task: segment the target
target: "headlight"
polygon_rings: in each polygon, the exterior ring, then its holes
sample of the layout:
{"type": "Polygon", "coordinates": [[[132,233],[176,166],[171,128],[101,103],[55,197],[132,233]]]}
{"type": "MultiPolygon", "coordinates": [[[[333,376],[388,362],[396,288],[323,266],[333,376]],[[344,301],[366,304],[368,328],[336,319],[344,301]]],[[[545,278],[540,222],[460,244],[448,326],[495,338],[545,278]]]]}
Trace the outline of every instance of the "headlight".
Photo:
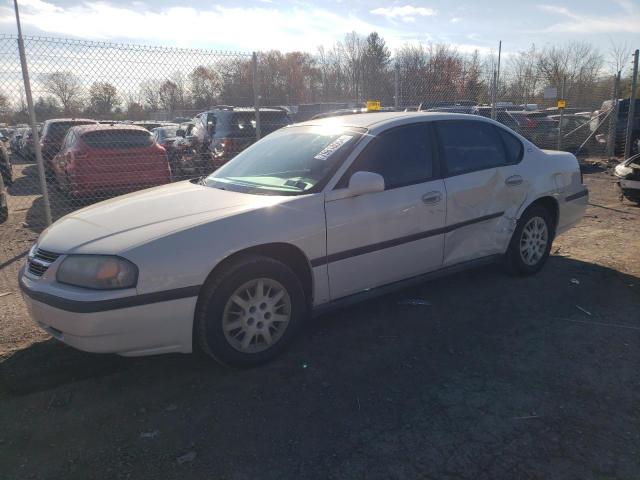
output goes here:
{"type": "Polygon", "coordinates": [[[121,289],[135,287],[137,282],[138,270],[136,266],[128,260],[115,256],[93,255],[71,255],[66,257],[58,269],[56,278],[59,282],[81,287],[95,289],[121,289]]]}

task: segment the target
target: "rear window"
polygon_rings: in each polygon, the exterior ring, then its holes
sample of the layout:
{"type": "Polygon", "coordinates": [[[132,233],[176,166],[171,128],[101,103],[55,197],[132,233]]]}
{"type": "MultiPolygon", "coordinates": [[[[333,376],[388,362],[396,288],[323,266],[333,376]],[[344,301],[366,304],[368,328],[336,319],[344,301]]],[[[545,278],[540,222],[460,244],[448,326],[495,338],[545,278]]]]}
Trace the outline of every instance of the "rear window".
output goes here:
{"type": "Polygon", "coordinates": [[[57,141],[61,141],[64,137],[70,128],[74,126],[85,125],[91,125],[96,123],[94,122],[55,122],[49,124],[46,131],[45,135],[52,140],[57,141]]]}
{"type": "Polygon", "coordinates": [[[108,131],[103,131],[89,132],[83,135],[82,138],[85,144],[92,148],[99,149],[119,149],[142,148],[151,146],[153,142],[151,134],[145,131],[129,130],[110,130],[108,131]]]}
{"type": "MultiPolygon", "coordinates": [[[[230,132],[232,135],[240,137],[255,137],[256,120],[254,112],[234,112],[231,117],[230,132]]],[[[261,136],[263,136],[285,126],[290,124],[291,122],[286,112],[264,112],[260,111],[261,131],[261,136]]]]}

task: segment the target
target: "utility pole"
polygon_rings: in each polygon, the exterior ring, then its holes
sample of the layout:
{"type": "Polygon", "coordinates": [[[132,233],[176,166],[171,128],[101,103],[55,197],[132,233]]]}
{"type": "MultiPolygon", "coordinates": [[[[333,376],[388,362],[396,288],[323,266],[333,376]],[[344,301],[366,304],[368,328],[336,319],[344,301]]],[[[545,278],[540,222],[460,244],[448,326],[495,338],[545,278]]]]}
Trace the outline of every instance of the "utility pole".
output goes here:
{"type": "MultiPolygon", "coordinates": [[[[564,108],[560,108],[560,118],[558,131],[557,150],[561,151],[562,147],[563,118],[564,112],[564,108]]],[[[565,98],[566,75],[565,75],[562,82],[561,89],[561,98],[564,102],[565,98]]]]}
{"type": "Polygon", "coordinates": [[[394,67],[394,106],[396,111],[400,110],[399,109],[399,65],[396,60],[394,67]]]}
{"type": "Polygon", "coordinates": [[[43,199],[45,221],[47,226],[51,225],[52,219],[49,197],[47,187],[43,160],[33,101],[28,70],[20,20],[18,2],[14,0],[14,5],[18,35],[18,46],[26,98],[34,146],[34,150],[36,158],[41,191],[43,199]]]}
{"type": "Polygon", "coordinates": [[[253,51],[252,58],[253,88],[254,92],[254,107],[256,124],[255,126],[256,136],[256,140],[260,140],[261,136],[261,130],[260,107],[260,94],[258,72],[258,62],[257,53],[253,51]]]}
{"type": "Polygon", "coordinates": [[[632,78],[630,100],[628,112],[624,158],[628,158],[631,152],[632,136],[634,122],[635,110],[636,96],[638,85],[638,63],[640,50],[636,49],[634,53],[633,69],[632,78]]]}

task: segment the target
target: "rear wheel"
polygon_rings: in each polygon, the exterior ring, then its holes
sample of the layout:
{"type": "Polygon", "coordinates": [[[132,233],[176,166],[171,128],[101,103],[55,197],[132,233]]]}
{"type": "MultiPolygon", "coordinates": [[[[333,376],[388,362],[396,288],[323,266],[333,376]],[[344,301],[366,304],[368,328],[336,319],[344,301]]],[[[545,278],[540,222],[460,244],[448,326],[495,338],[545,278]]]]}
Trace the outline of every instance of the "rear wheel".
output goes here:
{"type": "Polygon", "coordinates": [[[197,345],[203,352],[224,364],[239,367],[248,367],[267,362],[283,351],[291,341],[307,313],[304,291],[298,278],[288,266],[272,258],[256,255],[246,255],[227,265],[205,285],[199,299],[195,320],[195,333],[197,345]]]}
{"type": "Polygon", "coordinates": [[[521,275],[530,275],[538,272],[543,266],[548,258],[555,232],[551,215],[548,210],[540,206],[533,206],[525,211],[518,223],[513,235],[506,255],[507,265],[512,272],[521,275]]]}

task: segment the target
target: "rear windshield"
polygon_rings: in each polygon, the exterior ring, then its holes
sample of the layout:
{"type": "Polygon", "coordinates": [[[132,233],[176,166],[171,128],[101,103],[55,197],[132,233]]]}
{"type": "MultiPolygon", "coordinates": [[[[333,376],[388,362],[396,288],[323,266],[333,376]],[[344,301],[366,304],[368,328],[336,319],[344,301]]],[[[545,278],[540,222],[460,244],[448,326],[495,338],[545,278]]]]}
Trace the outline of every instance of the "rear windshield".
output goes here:
{"type": "Polygon", "coordinates": [[[105,131],[88,132],[82,136],[84,143],[88,146],[95,149],[118,149],[141,148],[148,147],[153,144],[153,140],[151,134],[145,131],[131,130],[111,130],[105,131]]]}
{"type": "MultiPolygon", "coordinates": [[[[256,121],[254,112],[234,112],[231,118],[230,134],[241,137],[256,137],[256,121]]],[[[263,136],[285,126],[290,124],[291,122],[286,112],[266,112],[260,111],[261,131],[261,136],[263,136]]]]}
{"type": "Polygon", "coordinates": [[[69,121],[71,122],[57,122],[49,124],[46,131],[45,135],[55,141],[62,141],[62,140],[70,128],[74,126],[95,124],[95,122],[69,121]]]}
{"type": "Polygon", "coordinates": [[[155,130],[160,138],[175,137],[177,132],[178,127],[174,127],[168,127],[156,128],[155,130]]]}

